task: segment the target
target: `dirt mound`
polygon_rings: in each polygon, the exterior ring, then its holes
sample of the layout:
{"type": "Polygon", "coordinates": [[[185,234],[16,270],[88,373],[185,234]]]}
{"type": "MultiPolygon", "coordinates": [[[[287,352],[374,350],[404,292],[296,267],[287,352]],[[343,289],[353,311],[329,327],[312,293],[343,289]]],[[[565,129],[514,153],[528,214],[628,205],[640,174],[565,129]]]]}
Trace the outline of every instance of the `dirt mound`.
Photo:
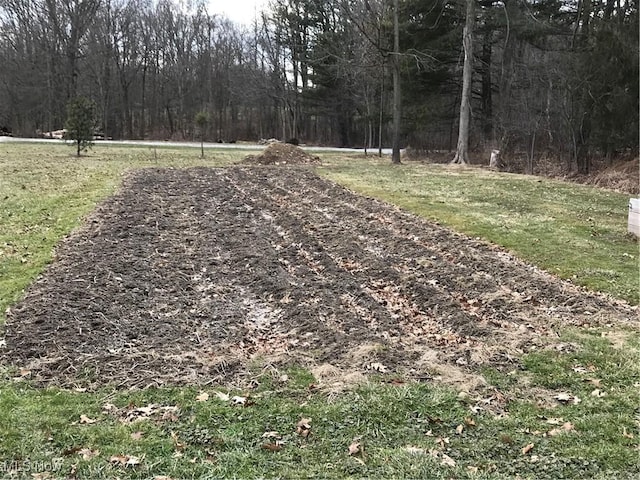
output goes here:
{"type": "Polygon", "coordinates": [[[519,367],[519,357],[525,352],[558,343],[557,331],[567,325],[587,327],[624,323],[639,327],[636,312],[624,303],[586,292],[520,261],[500,249],[452,232],[387,204],[355,194],[312,173],[309,168],[236,168],[144,169],[127,178],[121,191],[101,204],[84,226],[57,247],[55,260],[7,315],[5,346],[0,341],[0,363],[29,371],[35,383],[93,387],[108,384],[121,388],[193,384],[241,384],[254,377],[256,364],[275,369],[294,364],[310,368],[323,381],[350,383],[367,374],[405,375],[422,380],[438,379],[466,390],[483,384],[481,373],[488,365],[508,372],[519,367]]]}
{"type": "Polygon", "coordinates": [[[320,158],[309,154],[299,147],[285,143],[270,143],[267,147],[260,155],[250,155],[246,157],[243,163],[265,165],[311,165],[320,164],[320,158]]]}

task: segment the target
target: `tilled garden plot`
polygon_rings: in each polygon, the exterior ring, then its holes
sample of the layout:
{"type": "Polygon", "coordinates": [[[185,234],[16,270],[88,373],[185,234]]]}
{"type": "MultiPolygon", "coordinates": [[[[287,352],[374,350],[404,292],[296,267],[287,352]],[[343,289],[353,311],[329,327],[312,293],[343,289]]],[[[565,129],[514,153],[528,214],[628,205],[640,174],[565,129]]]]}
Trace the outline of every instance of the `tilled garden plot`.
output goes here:
{"type": "Polygon", "coordinates": [[[556,331],[564,325],[591,326],[637,322],[634,311],[625,304],[585,292],[517,260],[500,249],[453,232],[381,202],[355,194],[302,168],[235,167],[231,168],[147,169],[130,174],[120,192],[102,203],[82,227],[59,246],[53,263],[9,312],[2,362],[27,370],[38,383],[68,386],[135,386],[228,383],[247,380],[261,368],[297,364],[312,369],[320,379],[333,375],[346,381],[366,372],[395,373],[426,379],[436,377],[471,388],[483,382],[477,374],[484,365],[514,370],[522,353],[535,348],[566,348],[558,343],[556,331]]]}

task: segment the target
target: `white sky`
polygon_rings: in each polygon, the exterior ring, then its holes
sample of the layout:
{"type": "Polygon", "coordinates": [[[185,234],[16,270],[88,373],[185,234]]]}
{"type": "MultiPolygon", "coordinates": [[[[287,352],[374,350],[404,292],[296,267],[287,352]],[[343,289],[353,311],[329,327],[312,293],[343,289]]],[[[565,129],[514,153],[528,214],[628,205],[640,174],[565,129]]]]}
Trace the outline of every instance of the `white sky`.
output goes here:
{"type": "Polygon", "coordinates": [[[237,23],[248,25],[251,25],[257,13],[259,13],[267,4],[267,0],[209,0],[209,13],[215,13],[224,14],[231,20],[237,23]]]}

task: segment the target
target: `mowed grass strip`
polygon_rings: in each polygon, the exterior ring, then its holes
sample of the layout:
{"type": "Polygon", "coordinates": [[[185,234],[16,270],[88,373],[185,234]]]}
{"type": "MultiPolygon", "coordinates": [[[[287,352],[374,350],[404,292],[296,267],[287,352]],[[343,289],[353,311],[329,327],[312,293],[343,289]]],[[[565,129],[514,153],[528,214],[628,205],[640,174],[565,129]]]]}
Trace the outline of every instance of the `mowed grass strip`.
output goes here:
{"type": "Polygon", "coordinates": [[[387,160],[354,158],[349,161],[338,159],[317,170],[322,174],[362,194],[382,199],[471,236],[479,237],[506,248],[522,259],[579,285],[623,299],[637,305],[640,300],[639,255],[638,241],[627,233],[628,195],[581,185],[529,176],[492,172],[482,168],[441,165],[426,165],[410,162],[400,166],[391,166],[387,160]]]}
{"type": "MultiPolygon", "coordinates": [[[[605,329],[566,329],[553,348],[524,356],[514,371],[485,370],[483,374],[491,386],[486,392],[469,396],[431,383],[412,383],[390,375],[371,378],[369,383],[344,392],[330,393],[314,387],[318,380],[299,367],[280,372],[256,360],[253,388],[208,387],[114,392],[106,388],[96,393],[30,387],[28,369],[0,365],[0,478],[58,478],[308,478],[638,478],[639,472],[640,333],[612,326],[605,329]],[[311,431],[306,437],[296,430],[301,419],[310,419],[311,431]],[[490,408],[498,400],[505,403],[501,412],[490,408]],[[229,395],[229,400],[220,399],[217,393],[229,395]],[[249,400],[234,402],[233,395],[249,400]]],[[[541,187],[549,204],[547,213],[530,202],[514,218],[524,224],[545,213],[562,228],[562,214],[573,227],[563,230],[564,243],[546,245],[554,235],[535,237],[539,255],[561,274],[557,258],[574,253],[581,241],[596,242],[616,231],[623,239],[589,269],[616,273],[612,294],[626,298],[620,284],[618,253],[637,255],[637,246],[624,235],[626,196],[540,179],[434,166],[406,165],[396,168],[379,161],[331,156],[320,172],[356,190],[391,201],[428,217],[489,240],[508,237],[526,226],[507,222],[509,212],[541,187]],[[589,214],[600,234],[591,236],[591,222],[562,207],[567,196],[575,206],[586,200],[599,214],[589,214]],[[623,200],[623,212],[607,214],[623,200]]],[[[51,250],[100,200],[118,188],[122,173],[131,168],[163,166],[226,165],[242,158],[245,152],[212,151],[201,161],[198,149],[166,149],[98,147],[79,160],[65,146],[0,144],[0,298],[3,305],[11,304],[51,258],[51,250]]],[[[529,238],[529,229],[519,238],[529,238]]]]}
{"type": "MultiPolygon", "coordinates": [[[[57,478],[187,478],[566,478],[633,479],[639,474],[637,430],[633,416],[634,398],[619,394],[638,378],[604,377],[601,389],[609,395],[592,395],[593,386],[584,382],[581,374],[565,368],[573,362],[563,357],[560,368],[553,365],[560,357],[529,359],[530,365],[517,376],[539,386],[550,381],[580,400],[539,406],[526,395],[509,398],[508,411],[498,415],[476,408],[478,400],[433,385],[413,383],[402,385],[390,377],[379,377],[350,391],[329,395],[309,389],[315,379],[301,368],[282,371],[256,366],[255,381],[251,390],[228,390],[222,387],[167,389],[113,393],[109,392],[90,393],[35,389],[15,383],[0,390],[0,419],[3,441],[0,445],[0,459],[23,473],[39,473],[48,466],[57,478]]],[[[610,350],[612,364],[621,360],[621,353],[610,350]]],[[[502,385],[504,392],[516,393],[518,388],[502,385]]],[[[488,394],[486,400],[488,406],[494,397],[488,394]]]]}

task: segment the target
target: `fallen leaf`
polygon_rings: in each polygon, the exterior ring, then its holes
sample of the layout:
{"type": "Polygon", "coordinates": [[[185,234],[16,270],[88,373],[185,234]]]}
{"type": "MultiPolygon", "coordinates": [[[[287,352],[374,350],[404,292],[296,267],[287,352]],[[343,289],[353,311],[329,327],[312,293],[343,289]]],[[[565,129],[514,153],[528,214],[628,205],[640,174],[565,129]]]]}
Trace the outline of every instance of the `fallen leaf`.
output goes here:
{"type": "Polygon", "coordinates": [[[566,422],[566,423],[562,425],[562,427],[553,429],[546,433],[550,436],[555,436],[560,434],[563,433],[574,430],[574,426],[570,422],[566,422]]]}
{"type": "Polygon", "coordinates": [[[554,396],[554,398],[560,402],[566,403],[572,400],[572,395],[567,393],[560,393],[554,396]]]}
{"type": "Polygon", "coordinates": [[[553,425],[559,425],[565,422],[564,421],[562,418],[548,418],[547,420],[546,418],[546,423],[553,425]]]}
{"type": "Polygon", "coordinates": [[[371,363],[369,366],[370,369],[382,373],[387,373],[388,369],[386,366],[380,363],[371,363]]]}
{"type": "Polygon", "coordinates": [[[349,445],[348,450],[349,455],[351,456],[359,454],[362,450],[362,446],[360,442],[354,441],[349,445]]]}
{"type": "Polygon", "coordinates": [[[605,392],[599,389],[596,389],[591,392],[591,396],[598,397],[598,398],[605,397],[607,394],[607,392],[605,392]]]}
{"type": "Polygon", "coordinates": [[[464,429],[464,425],[461,424],[456,427],[456,434],[460,435],[462,434],[464,429]]]}
{"type": "Polygon", "coordinates": [[[425,449],[417,447],[411,446],[406,446],[408,447],[404,447],[404,449],[407,453],[412,454],[426,454],[427,452],[425,449]]]}
{"type": "Polygon", "coordinates": [[[78,455],[81,455],[84,460],[89,460],[99,455],[99,450],[92,450],[89,448],[84,448],[77,451],[78,455]]]}
{"type": "Polygon", "coordinates": [[[455,467],[456,463],[454,459],[443,453],[441,453],[441,464],[447,466],[451,467],[455,467]]]}
{"type": "Polygon", "coordinates": [[[79,423],[82,424],[93,424],[97,422],[99,420],[89,418],[89,417],[83,414],[81,416],[80,414],[80,419],[79,423]]]}
{"type": "Polygon", "coordinates": [[[554,396],[555,399],[561,403],[566,403],[564,404],[570,403],[577,404],[581,402],[580,398],[571,394],[564,392],[563,392],[554,396]]]}
{"type": "Polygon", "coordinates": [[[231,398],[231,402],[235,405],[245,406],[247,403],[247,397],[235,396],[231,398]]]}
{"type": "Polygon", "coordinates": [[[209,394],[205,392],[200,392],[200,394],[196,396],[196,402],[206,402],[209,398],[209,394]]]}
{"type": "Polygon", "coordinates": [[[273,438],[280,439],[281,437],[281,435],[276,431],[268,431],[264,433],[263,432],[262,438],[273,438]]]}
{"type": "Polygon", "coordinates": [[[51,479],[53,478],[52,473],[44,471],[46,472],[36,473],[32,473],[31,476],[34,480],[46,480],[51,479]]]}
{"type": "Polygon", "coordinates": [[[529,453],[534,447],[534,445],[535,444],[531,443],[522,448],[522,454],[525,455],[529,453]]]}
{"type": "Polygon", "coordinates": [[[172,477],[161,475],[159,476],[155,476],[154,475],[153,480],[173,480],[172,477]]]}
{"type": "Polygon", "coordinates": [[[441,445],[441,447],[444,447],[450,443],[450,441],[448,437],[438,437],[435,441],[441,445]]]}
{"type": "Polygon", "coordinates": [[[139,457],[124,455],[115,455],[110,457],[109,462],[113,464],[126,467],[139,465],[141,463],[141,459],[139,457]]]}
{"type": "Polygon", "coordinates": [[[302,418],[296,425],[296,433],[304,438],[307,438],[311,432],[311,419],[309,418],[302,418]]]}
{"type": "Polygon", "coordinates": [[[634,435],[630,433],[628,433],[626,427],[623,427],[623,431],[622,436],[626,438],[633,439],[634,437],[634,435]]]}
{"type": "Polygon", "coordinates": [[[282,448],[281,444],[280,444],[276,442],[275,443],[263,444],[262,447],[263,449],[268,450],[274,452],[281,450],[282,448]]]}
{"type": "Polygon", "coordinates": [[[467,466],[467,470],[472,474],[474,474],[478,473],[479,469],[479,467],[475,466],[467,466]]]}
{"type": "Polygon", "coordinates": [[[425,436],[434,436],[433,432],[431,431],[433,430],[428,430],[425,434],[425,436]]]}
{"type": "Polygon", "coordinates": [[[600,387],[601,385],[601,379],[595,378],[588,378],[584,380],[590,383],[594,386],[596,387],[600,387]]]}
{"type": "Polygon", "coordinates": [[[136,441],[141,440],[143,436],[143,432],[139,431],[138,432],[134,432],[130,434],[131,439],[136,441]]]}
{"type": "Polygon", "coordinates": [[[475,426],[476,426],[476,423],[473,418],[469,417],[465,417],[465,419],[464,420],[466,425],[470,427],[475,426]]]}
{"type": "Polygon", "coordinates": [[[222,392],[216,391],[215,394],[217,398],[221,401],[226,402],[230,400],[230,396],[229,395],[222,392]]]}

